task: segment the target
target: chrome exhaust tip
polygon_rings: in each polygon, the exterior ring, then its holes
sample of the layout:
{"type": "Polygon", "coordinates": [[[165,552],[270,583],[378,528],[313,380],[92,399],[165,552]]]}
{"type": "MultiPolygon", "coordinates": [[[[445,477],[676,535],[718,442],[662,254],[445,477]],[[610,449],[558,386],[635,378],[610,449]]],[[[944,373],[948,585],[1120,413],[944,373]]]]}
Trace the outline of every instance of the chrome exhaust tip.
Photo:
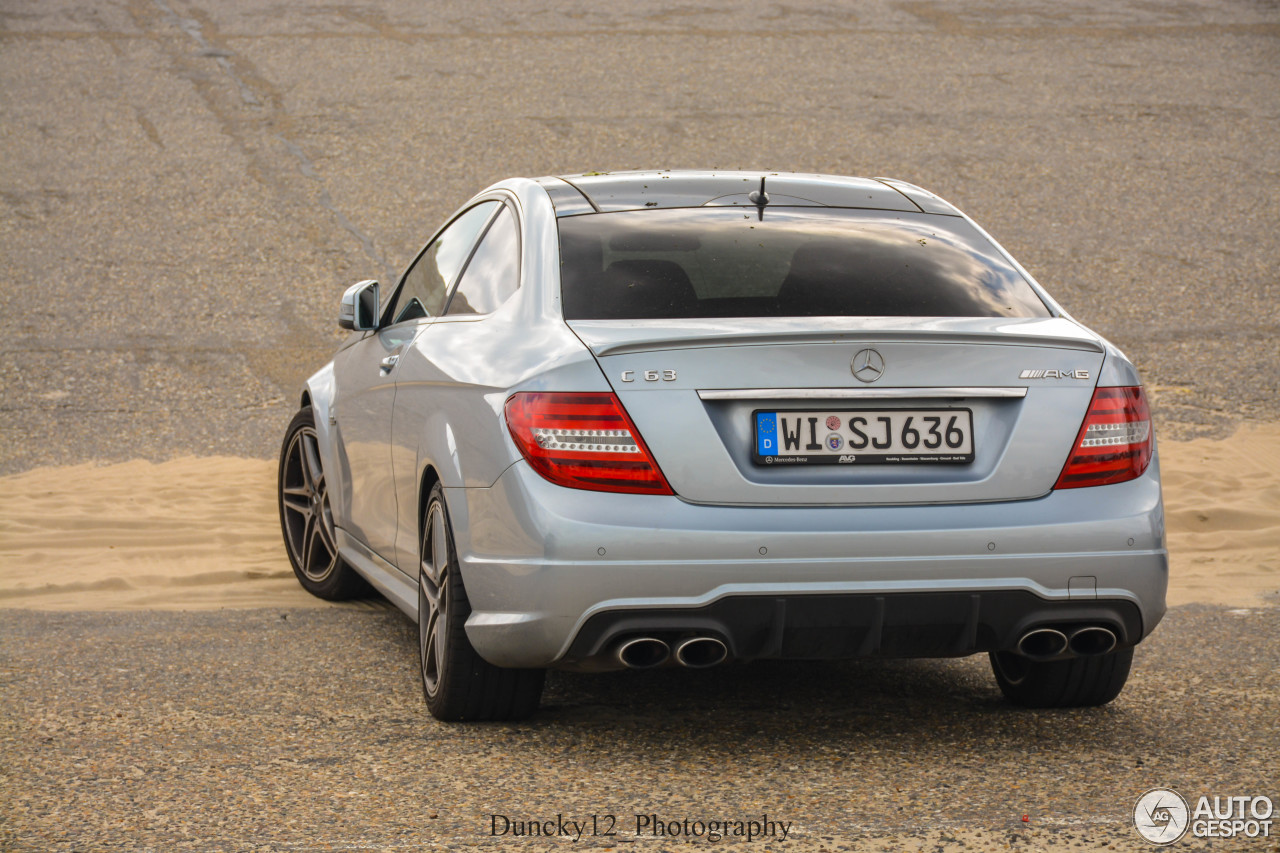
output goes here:
{"type": "Polygon", "coordinates": [[[1050,628],[1040,628],[1028,632],[1022,636],[1018,643],[1017,649],[1020,654],[1032,660],[1046,660],[1054,658],[1063,653],[1068,647],[1068,637],[1061,631],[1050,628]]]}
{"type": "Polygon", "coordinates": [[[670,648],[666,642],[652,637],[641,637],[626,641],[619,645],[616,652],[616,656],[620,663],[631,669],[650,669],[661,665],[667,661],[670,656],[670,648]]]}
{"type": "Polygon", "coordinates": [[[1109,653],[1117,646],[1117,638],[1114,632],[1107,628],[1099,626],[1089,626],[1073,631],[1069,639],[1069,648],[1075,654],[1085,656],[1094,656],[1109,653]]]}
{"type": "Polygon", "coordinates": [[[695,669],[707,668],[715,666],[723,662],[728,657],[728,649],[724,642],[713,637],[693,637],[685,640],[678,644],[675,651],[676,660],[684,667],[695,669]]]}

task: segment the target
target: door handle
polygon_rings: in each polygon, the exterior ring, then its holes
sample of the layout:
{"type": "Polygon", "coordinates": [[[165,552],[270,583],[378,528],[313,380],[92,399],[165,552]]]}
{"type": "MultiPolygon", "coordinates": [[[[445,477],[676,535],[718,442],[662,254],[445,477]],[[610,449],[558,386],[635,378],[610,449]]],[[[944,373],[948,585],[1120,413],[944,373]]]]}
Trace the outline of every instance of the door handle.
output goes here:
{"type": "Polygon", "coordinates": [[[380,372],[383,374],[387,374],[395,367],[398,362],[400,355],[397,353],[388,356],[381,360],[380,365],[380,372]]]}

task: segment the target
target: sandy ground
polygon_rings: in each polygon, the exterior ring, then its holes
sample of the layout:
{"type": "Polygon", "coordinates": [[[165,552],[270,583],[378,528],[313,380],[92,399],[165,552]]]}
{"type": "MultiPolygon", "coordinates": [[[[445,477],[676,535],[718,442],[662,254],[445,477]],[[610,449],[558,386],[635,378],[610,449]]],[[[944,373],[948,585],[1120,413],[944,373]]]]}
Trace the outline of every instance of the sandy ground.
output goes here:
{"type": "MultiPolygon", "coordinates": [[[[79,610],[326,606],[303,592],[294,580],[281,543],[274,499],[275,462],[231,457],[187,458],[157,464],[143,461],[101,466],[91,464],[37,469],[0,479],[0,607],[79,610]]],[[[1203,603],[1247,606],[1276,601],[1280,590],[1280,425],[1244,425],[1228,440],[1164,441],[1160,448],[1171,556],[1170,604],[1203,603]]]]}

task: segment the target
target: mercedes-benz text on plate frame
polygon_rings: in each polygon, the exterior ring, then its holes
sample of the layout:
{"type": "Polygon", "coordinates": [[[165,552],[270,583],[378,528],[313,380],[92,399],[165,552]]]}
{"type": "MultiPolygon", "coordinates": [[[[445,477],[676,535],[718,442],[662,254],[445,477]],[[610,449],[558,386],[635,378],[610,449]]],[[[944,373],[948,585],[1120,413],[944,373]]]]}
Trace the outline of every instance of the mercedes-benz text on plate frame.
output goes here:
{"type": "Polygon", "coordinates": [[[536,713],[546,671],[749,665],[754,661],[988,655],[996,688],[1015,704],[1032,707],[1100,705],[1120,695],[1140,643],[1163,618],[1168,567],[1156,444],[1145,393],[1134,365],[1109,342],[1071,318],[1011,256],[959,210],[926,190],[897,180],[779,173],[662,171],[514,178],[483,189],[435,229],[393,282],[360,281],[334,302],[348,337],[298,392],[298,412],[285,430],[279,469],[279,509],[286,550],[301,585],[323,599],[382,594],[417,624],[419,666],[426,707],[442,720],[516,719],[536,713]]]}

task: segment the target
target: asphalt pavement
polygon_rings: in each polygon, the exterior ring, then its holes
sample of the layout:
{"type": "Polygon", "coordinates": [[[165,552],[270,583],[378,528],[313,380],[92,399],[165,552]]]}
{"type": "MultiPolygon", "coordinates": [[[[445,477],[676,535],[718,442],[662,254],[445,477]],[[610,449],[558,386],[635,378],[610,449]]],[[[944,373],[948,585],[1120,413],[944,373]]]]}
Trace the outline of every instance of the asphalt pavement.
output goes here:
{"type": "MultiPolygon", "coordinates": [[[[599,675],[551,674],[540,714],[517,724],[441,724],[424,710],[416,664],[416,628],[397,611],[361,609],[179,613],[5,613],[0,622],[0,775],[9,800],[0,812],[0,848],[8,850],[337,850],[421,848],[688,850],[688,838],[652,835],[653,814],[664,822],[752,820],[789,823],[788,838],[694,840],[698,848],[836,850],[932,850],[1151,849],[1130,824],[1135,801],[1150,787],[1171,787],[1187,798],[1267,795],[1279,802],[1275,757],[1280,754],[1280,608],[1223,609],[1186,606],[1175,611],[1138,650],[1130,682],[1117,701],[1101,709],[1026,712],[1004,703],[984,656],[955,660],[771,664],[599,675]],[[588,821],[594,814],[598,835],[513,836],[502,822],[588,821]],[[617,820],[614,836],[603,835],[609,815],[617,820]],[[637,814],[651,823],[637,834],[637,814]]],[[[1277,840],[1187,840],[1175,849],[1277,850],[1277,840]]]]}

